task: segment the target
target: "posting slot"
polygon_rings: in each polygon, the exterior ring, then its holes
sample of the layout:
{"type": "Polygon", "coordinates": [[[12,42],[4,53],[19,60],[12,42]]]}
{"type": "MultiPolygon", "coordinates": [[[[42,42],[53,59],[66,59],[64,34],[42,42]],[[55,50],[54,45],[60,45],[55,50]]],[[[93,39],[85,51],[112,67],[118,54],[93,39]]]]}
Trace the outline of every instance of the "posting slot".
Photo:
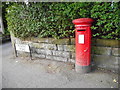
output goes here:
{"type": "Polygon", "coordinates": [[[79,31],[86,31],[84,30],[76,30],[79,31]]]}

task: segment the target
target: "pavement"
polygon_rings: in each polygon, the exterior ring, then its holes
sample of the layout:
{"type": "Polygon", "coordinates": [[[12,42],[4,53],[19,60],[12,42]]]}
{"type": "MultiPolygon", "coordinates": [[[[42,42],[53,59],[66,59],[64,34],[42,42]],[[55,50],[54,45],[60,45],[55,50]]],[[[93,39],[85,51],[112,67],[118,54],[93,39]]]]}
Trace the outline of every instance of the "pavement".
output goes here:
{"type": "Polygon", "coordinates": [[[15,57],[13,51],[11,43],[10,42],[2,45],[2,88],[118,88],[118,74],[105,70],[98,68],[89,73],[85,74],[80,74],[75,72],[74,65],[70,63],[60,62],[55,61],[51,60],[39,59],[30,60],[29,57],[15,57]]]}

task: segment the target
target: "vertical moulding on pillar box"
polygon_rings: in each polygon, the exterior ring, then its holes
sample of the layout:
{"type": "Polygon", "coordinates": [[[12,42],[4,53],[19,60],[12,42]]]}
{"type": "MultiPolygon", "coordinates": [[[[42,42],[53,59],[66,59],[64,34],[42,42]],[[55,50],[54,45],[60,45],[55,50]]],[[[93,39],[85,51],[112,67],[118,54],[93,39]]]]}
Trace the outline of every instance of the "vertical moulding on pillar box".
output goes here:
{"type": "Polygon", "coordinates": [[[94,20],[90,18],[78,18],[80,19],[76,19],[72,21],[75,25],[75,29],[76,29],[75,33],[76,37],[75,36],[76,50],[76,59],[75,68],[76,72],[83,73],[87,73],[91,71],[91,57],[90,59],[91,55],[90,56],[91,48],[91,28],[90,30],[91,25],[94,20]]]}

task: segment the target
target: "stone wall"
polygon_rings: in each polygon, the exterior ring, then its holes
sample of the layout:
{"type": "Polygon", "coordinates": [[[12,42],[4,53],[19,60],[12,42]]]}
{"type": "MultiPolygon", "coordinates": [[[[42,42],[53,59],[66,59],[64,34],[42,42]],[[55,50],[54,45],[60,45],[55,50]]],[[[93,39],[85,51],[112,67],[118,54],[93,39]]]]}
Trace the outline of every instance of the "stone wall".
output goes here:
{"type": "MultiPolygon", "coordinates": [[[[21,40],[12,36],[11,35],[12,41],[12,43],[16,43],[29,44],[31,48],[32,52],[33,59],[34,58],[40,58],[52,60],[67,62],[70,62],[75,63],[75,40],[74,38],[68,39],[61,39],[45,38],[34,38],[23,40],[21,40]]],[[[116,40],[112,40],[96,39],[92,39],[92,44],[91,55],[91,59],[94,64],[98,67],[114,71],[117,71],[118,69],[118,62],[120,58],[120,41],[116,40]]]]}

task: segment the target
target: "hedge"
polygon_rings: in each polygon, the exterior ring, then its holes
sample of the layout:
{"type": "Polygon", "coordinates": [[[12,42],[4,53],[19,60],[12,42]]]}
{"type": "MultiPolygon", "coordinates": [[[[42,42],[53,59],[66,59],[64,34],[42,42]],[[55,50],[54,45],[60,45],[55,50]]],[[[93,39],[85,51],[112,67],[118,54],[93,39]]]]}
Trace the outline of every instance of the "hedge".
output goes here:
{"type": "Polygon", "coordinates": [[[98,38],[117,39],[119,39],[120,37],[120,29],[119,24],[118,26],[120,20],[119,15],[120,10],[119,3],[103,2],[38,2],[34,3],[32,2],[27,5],[24,3],[19,3],[14,3],[12,4],[6,9],[8,13],[6,15],[7,22],[8,26],[8,30],[13,32],[15,36],[20,38],[37,37],[44,37],[63,38],[67,38],[74,37],[74,25],[72,24],[72,20],[74,19],[87,17],[88,18],[93,18],[95,21],[92,28],[93,36],[93,37],[98,38]]]}
{"type": "Polygon", "coordinates": [[[10,35],[10,34],[7,28],[8,26],[7,25],[7,21],[5,17],[6,13],[7,15],[6,9],[9,5],[5,3],[2,3],[1,7],[2,9],[2,15],[4,28],[4,34],[2,33],[3,36],[7,36],[10,35]]]}

